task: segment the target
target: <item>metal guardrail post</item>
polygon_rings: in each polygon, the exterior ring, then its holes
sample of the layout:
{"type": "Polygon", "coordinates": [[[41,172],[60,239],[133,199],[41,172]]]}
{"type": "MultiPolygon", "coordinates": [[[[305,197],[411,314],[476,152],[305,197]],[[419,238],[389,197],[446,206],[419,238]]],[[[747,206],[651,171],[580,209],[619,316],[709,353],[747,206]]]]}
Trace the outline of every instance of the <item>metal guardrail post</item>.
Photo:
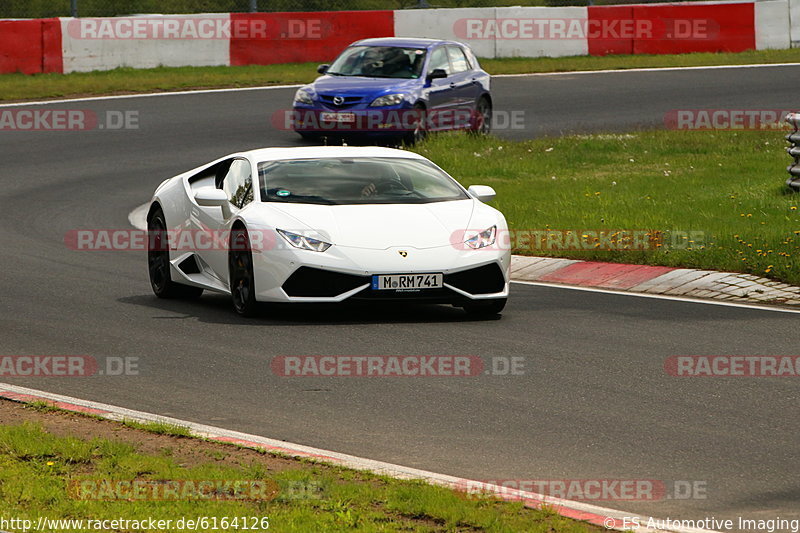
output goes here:
{"type": "Polygon", "coordinates": [[[258,12],[258,0],[250,0],[249,3],[249,11],[252,13],[258,12]]]}
{"type": "Polygon", "coordinates": [[[785,121],[793,127],[793,132],[787,135],[786,140],[791,144],[786,150],[793,159],[793,162],[787,169],[790,175],[786,182],[788,186],[796,190],[800,190],[800,113],[789,113],[786,117],[785,121]]]}
{"type": "Polygon", "coordinates": [[[74,19],[78,17],[78,0],[71,0],[70,5],[71,15],[74,19]]]}

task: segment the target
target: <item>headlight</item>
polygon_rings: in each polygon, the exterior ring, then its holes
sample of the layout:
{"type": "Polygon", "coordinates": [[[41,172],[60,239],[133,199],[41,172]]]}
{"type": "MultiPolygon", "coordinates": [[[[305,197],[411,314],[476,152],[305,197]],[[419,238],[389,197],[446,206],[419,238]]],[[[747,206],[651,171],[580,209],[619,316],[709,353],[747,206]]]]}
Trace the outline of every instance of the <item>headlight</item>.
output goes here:
{"type": "Polygon", "coordinates": [[[393,105],[397,105],[403,102],[405,98],[405,94],[391,94],[389,95],[381,96],[373,101],[370,105],[371,107],[388,106],[393,105]]]}
{"type": "Polygon", "coordinates": [[[277,232],[287,240],[293,247],[306,250],[318,252],[325,252],[331,245],[330,243],[309,237],[289,232],[281,229],[277,229],[277,232]]]}
{"type": "Polygon", "coordinates": [[[481,232],[466,240],[465,244],[471,248],[478,249],[490,246],[495,243],[496,237],[496,226],[493,226],[481,232]]]}
{"type": "Polygon", "coordinates": [[[304,88],[301,88],[296,91],[294,98],[294,102],[310,105],[314,104],[310,94],[308,90],[304,88]]]}

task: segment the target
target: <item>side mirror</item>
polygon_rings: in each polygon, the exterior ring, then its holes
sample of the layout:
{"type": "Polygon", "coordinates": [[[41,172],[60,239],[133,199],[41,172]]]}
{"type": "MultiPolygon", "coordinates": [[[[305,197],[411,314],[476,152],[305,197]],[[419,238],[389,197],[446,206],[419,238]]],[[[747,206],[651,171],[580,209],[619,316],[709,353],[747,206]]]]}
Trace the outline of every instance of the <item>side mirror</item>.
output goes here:
{"type": "Polygon", "coordinates": [[[321,74],[325,74],[328,70],[330,67],[330,65],[328,64],[320,64],[317,68],[317,72],[321,74]]]}
{"type": "Polygon", "coordinates": [[[493,200],[496,196],[496,192],[492,187],[483,185],[473,185],[468,188],[468,192],[475,198],[482,202],[488,202],[493,200]]]}
{"type": "Polygon", "coordinates": [[[426,78],[428,82],[429,82],[435,79],[443,79],[448,77],[447,72],[443,69],[435,69],[429,73],[426,78]]]}
{"type": "Polygon", "coordinates": [[[220,189],[213,187],[202,187],[196,191],[194,198],[198,205],[205,207],[222,207],[223,217],[228,218],[231,216],[230,203],[226,193],[220,189]]]}

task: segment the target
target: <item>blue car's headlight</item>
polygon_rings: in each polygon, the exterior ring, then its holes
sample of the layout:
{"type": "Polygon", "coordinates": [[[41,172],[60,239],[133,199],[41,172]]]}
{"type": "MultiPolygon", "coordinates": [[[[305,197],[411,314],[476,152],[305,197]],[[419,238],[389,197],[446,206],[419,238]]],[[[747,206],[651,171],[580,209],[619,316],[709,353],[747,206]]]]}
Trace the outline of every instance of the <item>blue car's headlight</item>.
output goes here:
{"type": "Polygon", "coordinates": [[[294,102],[303,104],[312,105],[313,101],[310,92],[305,88],[301,88],[296,91],[294,98],[294,102]]]}
{"type": "Polygon", "coordinates": [[[384,106],[397,105],[401,103],[405,100],[405,94],[391,94],[389,95],[381,96],[373,101],[370,105],[370,107],[377,107],[384,106]]]}
{"type": "Polygon", "coordinates": [[[495,243],[496,237],[496,226],[493,226],[481,232],[466,240],[465,244],[471,248],[478,249],[490,246],[495,243]]]}
{"type": "Polygon", "coordinates": [[[330,243],[309,237],[279,229],[275,230],[288,241],[293,247],[310,251],[323,252],[327,250],[331,245],[330,243]]]}

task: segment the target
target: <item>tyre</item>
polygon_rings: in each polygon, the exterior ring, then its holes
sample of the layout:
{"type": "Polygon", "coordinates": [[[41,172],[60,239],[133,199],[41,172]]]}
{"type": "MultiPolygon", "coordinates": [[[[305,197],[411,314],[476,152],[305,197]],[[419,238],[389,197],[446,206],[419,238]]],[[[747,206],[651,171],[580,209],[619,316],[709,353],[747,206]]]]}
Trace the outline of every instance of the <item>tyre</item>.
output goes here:
{"type": "Polygon", "coordinates": [[[257,315],[259,307],[255,297],[255,288],[252,255],[249,238],[246,229],[240,227],[232,230],[231,235],[229,254],[229,266],[230,288],[234,309],[239,316],[252,317],[257,315]]]}
{"type": "Polygon", "coordinates": [[[149,216],[147,225],[148,233],[148,265],[149,277],[152,289],[155,295],[160,298],[170,299],[175,298],[198,298],[202,293],[204,289],[176,283],[171,279],[168,236],[165,218],[162,210],[158,208],[149,216]]]}
{"type": "Polygon", "coordinates": [[[481,97],[476,107],[475,116],[473,122],[472,132],[476,134],[483,135],[489,134],[491,130],[492,112],[492,105],[486,97],[481,97]]]}
{"type": "Polygon", "coordinates": [[[412,145],[423,140],[427,135],[427,120],[426,109],[424,105],[420,103],[416,103],[413,108],[414,122],[413,130],[408,132],[403,139],[407,145],[412,145]]]}
{"type": "Polygon", "coordinates": [[[502,298],[496,299],[471,302],[464,305],[463,308],[468,315],[476,317],[489,317],[499,315],[504,308],[507,302],[507,298],[502,298]]]}

